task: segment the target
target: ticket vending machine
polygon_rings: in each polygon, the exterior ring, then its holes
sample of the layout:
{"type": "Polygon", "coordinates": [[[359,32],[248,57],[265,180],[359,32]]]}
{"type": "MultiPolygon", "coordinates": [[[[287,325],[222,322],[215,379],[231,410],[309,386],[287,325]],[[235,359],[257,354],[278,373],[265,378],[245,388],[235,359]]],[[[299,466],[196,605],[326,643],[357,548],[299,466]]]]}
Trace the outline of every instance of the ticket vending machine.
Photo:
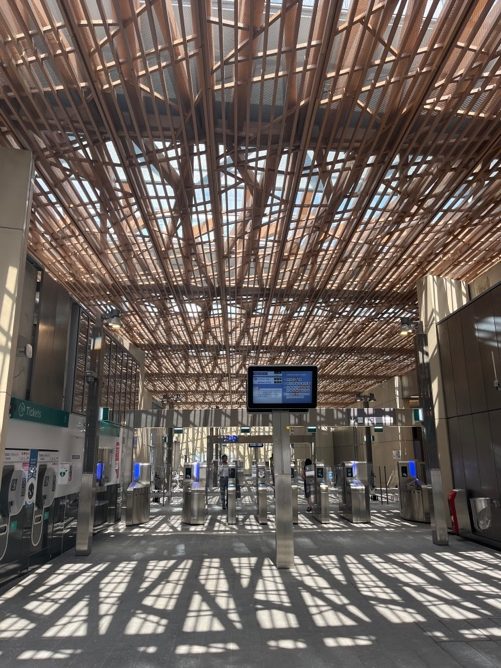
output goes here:
{"type": "Polygon", "coordinates": [[[430,506],[431,486],[425,484],[426,478],[425,466],[424,462],[417,460],[397,461],[400,507],[400,513],[402,518],[407,520],[419,522],[430,522],[430,506]]]}
{"type": "Polygon", "coordinates": [[[339,505],[339,512],[341,516],[353,523],[370,523],[370,507],[369,484],[367,477],[368,467],[366,462],[347,461],[343,463],[340,469],[342,499],[339,505]]]}
{"type": "Polygon", "coordinates": [[[26,477],[23,469],[17,469],[11,465],[7,465],[3,467],[2,480],[0,490],[0,517],[7,518],[16,515],[20,512],[25,502],[26,486],[26,477]]]}
{"type": "Polygon", "coordinates": [[[11,465],[4,465],[2,473],[2,477],[0,491],[0,559],[4,554],[7,547],[10,524],[10,518],[18,514],[21,510],[25,502],[26,486],[26,477],[22,469],[17,469],[11,465]]]}
{"type": "Polygon", "coordinates": [[[37,482],[32,523],[32,545],[37,546],[40,542],[43,532],[45,511],[52,505],[55,497],[56,485],[57,478],[55,470],[50,466],[46,464],[38,464],[37,482]]]}
{"type": "Polygon", "coordinates": [[[329,522],[329,490],[326,477],[326,466],[321,462],[316,462],[314,467],[315,473],[315,502],[313,508],[313,515],[319,522],[324,523],[329,522]]]}

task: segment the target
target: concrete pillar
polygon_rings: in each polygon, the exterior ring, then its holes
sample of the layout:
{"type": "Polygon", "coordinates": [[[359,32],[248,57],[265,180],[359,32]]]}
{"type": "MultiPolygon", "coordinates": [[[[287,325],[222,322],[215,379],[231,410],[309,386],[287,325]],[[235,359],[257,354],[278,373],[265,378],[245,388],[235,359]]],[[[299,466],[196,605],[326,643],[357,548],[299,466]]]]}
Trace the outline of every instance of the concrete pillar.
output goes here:
{"type": "Polygon", "coordinates": [[[445,406],[438,346],[438,333],[437,326],[438,322],[469,302],[469,292],[467,284],[459,281],[429,275],[420,280],[417,286],[419,314],[427,339],[436,431],[437,446],[439,463],[442,479],[444,494],[447,494],[453,485],[445,406]]]}
{"type": "Polygon", "coordinates": [[[0,470],[2,470],[16,353],[20,313],[19,301],[22,294],[26,257],[27,235],[31,209],[33,166],[32,154],[28,151],[0,148],[0,246],[2,250],[0,256],[0,470]]]}

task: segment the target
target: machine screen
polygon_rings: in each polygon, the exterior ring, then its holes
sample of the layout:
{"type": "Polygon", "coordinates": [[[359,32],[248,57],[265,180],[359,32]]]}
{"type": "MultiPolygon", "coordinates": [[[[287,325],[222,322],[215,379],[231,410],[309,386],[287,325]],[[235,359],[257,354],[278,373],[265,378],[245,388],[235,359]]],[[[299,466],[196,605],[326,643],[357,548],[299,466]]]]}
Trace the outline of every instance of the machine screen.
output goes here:
{"type": "Polygon", "coordinates": [[[247,399],[248,409],[257,411],[306,409],[316,407],[317,399],[317,367],[309,366],[272,366],[268,367],[248,367],[247,399]]]}
{"type": "Polygon", "coordinates": [[[15,491],[17,487],[18,478],[13,478],[11,482],[10,490],[13,491],[15,491]]]}
{"type": "Polygon", "coordinates": [[[353,478],[353,469],[351,467],[347,467],[346,470],[346,477],[349,478],[353,478]]]}
{"type": "Polygon", "coordinates": [[[320,469],[317,469],[317,478],[323,478],[324,476],[324,470],[322,468],[318,468],[320,469]]]}
{"type": "Polygon", "coordinates": [[[402,466],[401,469],[401,473],[402,477],[408,477],[408,471],[407,466],[402,466]]]}

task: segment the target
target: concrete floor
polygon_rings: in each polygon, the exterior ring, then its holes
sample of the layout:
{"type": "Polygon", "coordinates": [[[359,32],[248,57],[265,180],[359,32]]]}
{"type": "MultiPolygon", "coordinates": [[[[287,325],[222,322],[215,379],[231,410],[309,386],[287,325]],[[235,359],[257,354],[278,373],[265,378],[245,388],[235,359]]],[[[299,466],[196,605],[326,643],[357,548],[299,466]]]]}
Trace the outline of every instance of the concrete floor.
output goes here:
{"type": "Polygon", "coordinates": [[[272,520],[266,527],[256,523],[252,495],[245,495],[239,505],[237,525],[229,528],[213,496],[205,526],[185,526],[180,523],[180,500],[177,496],[170,508],[153,504],[151,521],[139,527],[115,526],[95,536],[90,557],[76,557],[72,549],[0,592],[0,666],[152,667],[228,666],[289,668],[342,667],[474,667],[501,666],[501,553],[451,535],[449,547],[438,547],[432,544],[430,526],[401,521],[396,505],[373,502],[371,525],[353,525],[339,518],[334,497],[330,523],[319,526],[300,506],[300,524],[295,529],[295,568],[281,571],[274,567],[275,541],[272,520]]]}

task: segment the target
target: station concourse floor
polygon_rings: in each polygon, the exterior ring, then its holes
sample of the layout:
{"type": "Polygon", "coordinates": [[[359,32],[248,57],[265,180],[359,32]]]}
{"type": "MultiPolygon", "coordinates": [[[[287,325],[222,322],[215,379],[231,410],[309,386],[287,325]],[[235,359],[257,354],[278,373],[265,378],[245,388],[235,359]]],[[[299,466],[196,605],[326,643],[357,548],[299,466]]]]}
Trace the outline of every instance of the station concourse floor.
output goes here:
{"type": "Polygon", "coordinates": [[[149,523],[127,528],[123,522],[94,535],[91,555],[78,558],[72,549],[0,590],[0,666],[73,666],[81,668],[220,667],[300,668],[333,667],[477,667],[501,666],[501,552],[450,535],[448,547],[433,545],[430,526],[401,520],[396,504],[372,503],[371,524],[352,524],[338,516],[336,499],[332,496],[330,522],[321,526],[305,510],[304,500],[300,501],[299,525],[294,529],[295,563],[292,569],[276,569],[274,522],[270,513],[268,525],[259,525],[254,517],[255,497],[246,487],[237,508],[237,525],[229,527],[218,503],[216,489],[210,497],[206,525],[192,526],[181,524],[181,495],[175,495],[170,505],[153,504],[149,523]]]}

